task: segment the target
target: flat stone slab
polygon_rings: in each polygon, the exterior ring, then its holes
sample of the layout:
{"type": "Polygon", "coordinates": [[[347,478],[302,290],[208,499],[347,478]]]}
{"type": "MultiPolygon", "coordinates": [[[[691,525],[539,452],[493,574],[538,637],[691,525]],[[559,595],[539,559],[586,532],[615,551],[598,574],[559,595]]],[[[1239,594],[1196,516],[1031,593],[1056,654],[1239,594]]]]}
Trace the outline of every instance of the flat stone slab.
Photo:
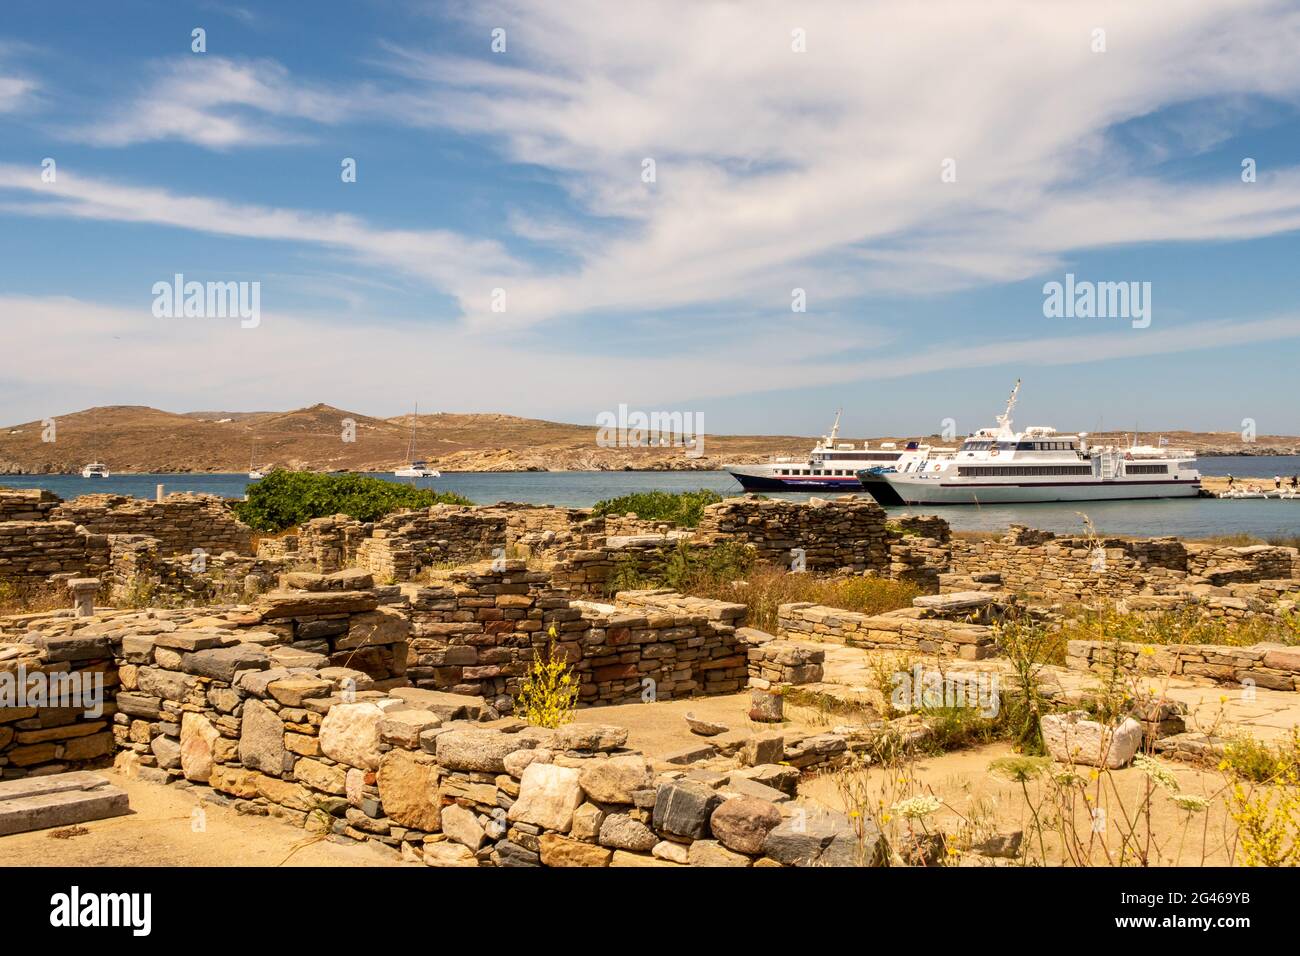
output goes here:
{"type": "Polygon", "coordinates": [[[328,591],[318,592],[296,591],[283,591],[264,594],[253,607],[263,620],[293,617],[311,617],[338,614],[355,614],[373,610],[378,607],[378,599],[374,593],[358,591],[328,591]]]}
{"type": "Polygon", "coordinates": [[[946,594],[926,595],[914,598],[912,603],[914,607],[943,612],[953,612],[978,609],[994,603],[996,597],[988,592],[974,591],[965,591],[946,594]]]}
{"type": "Polygon", "coordinates": [[[389,695],[410,704],[419,709],[429,711],[444,721],[459,719],[477,720],[482,712],[485,702],[483,698],[410,687],[401,687],[390,690],[389,695]]]}
{"type": "Polygon", "coordinates": [[[69,825],[126,814],[130,811],[128,794],[100,775],[83,771],[76,771],[0,782],[0,836],[69,825]]]}

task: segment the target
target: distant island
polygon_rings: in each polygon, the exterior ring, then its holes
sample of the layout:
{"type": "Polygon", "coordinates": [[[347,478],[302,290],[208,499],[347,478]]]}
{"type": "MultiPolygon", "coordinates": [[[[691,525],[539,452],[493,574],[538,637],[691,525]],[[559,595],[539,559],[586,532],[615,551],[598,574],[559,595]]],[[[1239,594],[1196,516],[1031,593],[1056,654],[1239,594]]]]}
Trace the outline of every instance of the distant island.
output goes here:
{"type": "MultiPolygon", "coordinates": [[[[56,417],[53,443],[42,439],[47,427],[39,421],[0,427],[0,474],[62,474],[78,472],[89,461],[104,461],[114,473],[227,473],[276,467],[316,471],[388,471],[405,463],[413,416],[376,418],[319,403],[308,408],[282,412],[169,412],[142,406],[101,406],[56,417]],[[350,420],[355,441],[342,440],[350,420]]],[[[419,416],[417,453],[439,470],[466,472],[657,470],[715,470],[726,464],[762,462],[774,455],[804,457],[816,440],[815,436],[706,435],[702,457],[688,458],[680,447],[598,447],[595,425],[567,424],[493,413],[469,414],[437,413],[419,416]]],[[[1255,442],[1244,442],[1236,432],[1144,431],[1144,442],[1162,435],[1174,446],[1192,448],[1199,456],[1300,454],[1300,436],[1259,436],[1255,442]]],[[[918,440],[943,443],[937,434],[868,437],[870,442],[918,440]]],[[[1093,443],[1124,442],[1124,433],[1098,432],[1091,435],[1093,443]]],[[[865,439],[845,437],[842,441],[858,444],[865,439]]]]}

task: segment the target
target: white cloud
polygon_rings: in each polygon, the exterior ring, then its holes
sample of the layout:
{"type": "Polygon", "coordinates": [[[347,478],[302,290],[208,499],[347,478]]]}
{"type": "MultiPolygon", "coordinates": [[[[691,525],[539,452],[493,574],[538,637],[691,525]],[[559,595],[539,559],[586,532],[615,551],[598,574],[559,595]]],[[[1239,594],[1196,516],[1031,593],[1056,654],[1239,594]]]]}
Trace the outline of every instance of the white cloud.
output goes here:
{"type": "Polygon", "coordinates": [[[0,296],[0,314],[6,315],[6,349],[0,356],[0,395],[13,422],[97,404],[141,403],[177,410],[205,407],[240,410],[307,406],[323,400],[360,412],[383,415],[401,413],[392,403],[415,394],[423,407],[452,411],[495,411],[572,421],[594,421],[595,413],[623,402],[645,408],[701,408],[716,400],[774,389],[891,380],[955,369],[1076,364],[1300,339],[1300,315],[1188,324],[1175,329],[1126,330],[901,352],[884,331],[837,322],[813,335],[791,336],[779,321],[759,325],[730,343],[721,362],[714,347],[684,343],[680,350],[636,350],[595,360],[571,350],[522,339],[481,337],[465,329],[420,330],[362,322],[338,323],[263,306],[262,322],[256,329],[241,329],[237,319],[154,319],[145,296],[137,309],[67,298],[10,296],[0,296]],[[865,350],[876,360],[866,362],[854,354],[865,350]]]}
{"type": "Polygon", "coordinates": [[[717,309],[786,312],[792,287],[806,288],[814,316],[863,294],[931,294],[1055,273],[1076,250],[1158,241],[1247,239],[1300,229],[1300,172],[1281,157],[1261,160],[1260,182],[1242,185],[1235,161],[1213,182],[1174,181],[1159,167],[1166,134],[1195,149],[1218,143],[1254,98],[1300,101],[1300,10],[1282,0],[1172,0],[1159,4],[935,0],[929,3],[695,3],[622,5],[614,18],[603,0],[546,5],[500,0],[465,13],[483,46],[476,57],[457,58],[404,47],[386,48],[384,84],[331,85],[293,77],[278,63],[193,56],[164,63],[139,96],[87,131],[94,143],[123,145],[172,137],[216,149],[298,140],[315,125],[374,120],[446,128],[488,139],[510,160],[543,166],[589,216],[554,210],[504,210],[516,238],[562,253],[568,265],[543,270],[503,246],[441,230],[389,230],[353,217],[253,206],[65,175],[56,190],[34,185],[29,171],[0,166],[0,185],[34,194],[25,210],[88,218],[149,222],[221,234],[320,244],[429,283],[457,298],[472,327],[499,331],[581,314],[618,317],[655,311],[717,309]],[[1114,137],[1115,125],[1209,100],[1214,130],[1194,116],[1148,132],[1130,149],[1114,137]],[[508,54],[488,53],[488,30],[500,25],[509,33],[508,54]],[[649,187],[639,178],[646,156],[656,160],[658,181],[649,187]],[[489,311],[491,289],[506,289],[507,313],[489,311]],[[940,163],[956,159],[957,183],[940,182],[940,163]],[[794,28],[806,30],[807,53],[790,51],[794,28]],[[1107,52],[1092,53],[1093,29],[1106,29],[1107,52]]]}
{"type": "Polygon", "coordinates": [[[465,277],[486,269],[510,271],[522,268],[498,243],[475,240],[444,230],[385,230],[351,215],[307,212],[231,202],[208,197],[179,195],[163,189],[131,186],[82,176],[62,165],[55,183],[41,182],[40,168],[0,164],[0,189],[21,192],[30,199],[16,208],[28,214],[146,223],[225,236],[308,243],[354,254],[370,264],[377,264],[443,287],[467,281],[465,277]]]}
{"type": "Polygon", "coordinates": [[[366,97],[365,90],[349,92],[308,85],[291,78],[287,69],[274,61],[239,61],[203,53],[169,60],[157,67],[150,83],[142,93],[78,133],[91,143],[104,146],[125,146],[143,142],[176,139],[213,149],[284,144],[303,141],[307,134],[292,125],[294,120],[333,124],[359,114],[366,97]]]}
{"type": "MultiPolygon", "coordinates": [[[[1175,184],[1133,164],[1152,157],[1151,144],[1127,151],[1108,135],[1116,124],[1206,97],[1280,97],[1294,101],[1300,93],[1300,10],[1279,0],[1221,0],[1151,4],[941,0],[925,4],[789,3],[699,4],[621,6],[617,18],[598,0],[544,6],[504,0],[474,9],[476,32],[503,25],[510,40],[505,53],[460,59],[395,47],[390,67],[431,91],[413,117],[495,139],[511,160],[547,166],[591,214],[623,221],[572,273],[495,279],[511,291],[511,322],[523,325],[582,310],[638,310],[724,302],[775,305],[792,285],[809,285],[813,301],[874,291],[927,291],[1022,279],[1054,266],[1071,250],[1131,242],[1262,236],[1300,226],[1300,178],[1292,168],[1245,188],[1233,163],[1217,185],[1175,184]],[[649,188],[639,178],[643,157],[656,159],[658,182],[649,188]],[[940,182],[940,163],[957,159],[957,183],[940,182]],[[791,29],[806,30],[807,53],[791,52],[791,29]],[[1091,52],[1092,30],[1107,30],[1107,52],[1091,52]]],[[[461,287],[462,303],[473,320],[497,324],[461,287]]]]}

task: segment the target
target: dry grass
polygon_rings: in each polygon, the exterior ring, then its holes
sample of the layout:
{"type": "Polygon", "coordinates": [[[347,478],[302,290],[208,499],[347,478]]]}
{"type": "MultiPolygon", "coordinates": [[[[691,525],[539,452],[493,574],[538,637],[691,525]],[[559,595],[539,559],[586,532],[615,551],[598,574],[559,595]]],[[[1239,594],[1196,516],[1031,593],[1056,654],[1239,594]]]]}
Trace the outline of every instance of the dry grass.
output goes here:
{"type": "Polygon", "coordinates": [[[1300,617],[1291,614],[1279,619],[1258,615],[1239,622],[1229,622],[1202,614],[1194,608],[1158,613],[1125,612],[1111,606],[1098,609],[1077,608],[1062,624],[1060,640],[1099,640],[1161,645],[1209,645],[1247,647],[1264,642],[1274,642],[1289,645],[1300,644],[1300,617]]]}
{"type": "Polygon", "coordinates": [[[71,595],[46,586],[17,585],[7,582],[0,582],[0,615],[26,614],[60,609],[71,606],[71,595]]]}
{"type": "Polygon", "coordinates": [[[784,603],[807,602],[869,614],[876,614],[909,606],[921,592],[911,583],[872,577],[830,577],[804,573],[793,573],[763,565],[752,569],[742,581],[703,581],[690,588],[689,594],[746,604],[749,608],[747,625],[774,633],[777,629],[777,608],[784,603]]]}

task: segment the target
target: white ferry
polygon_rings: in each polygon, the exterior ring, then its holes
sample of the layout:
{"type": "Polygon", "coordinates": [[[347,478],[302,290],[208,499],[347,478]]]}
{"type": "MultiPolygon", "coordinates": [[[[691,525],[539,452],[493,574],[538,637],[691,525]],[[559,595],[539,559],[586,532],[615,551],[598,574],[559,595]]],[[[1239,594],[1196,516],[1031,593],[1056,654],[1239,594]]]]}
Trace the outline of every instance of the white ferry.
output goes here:
{"type": "Polygon", "coordinates": [[[90,478],[95,477],[106,478],[110,477],[110,472],[108,468],[104,463],[98,462],[93,462],[84,466],[81,472],[82,478],[90,478]]]}
{"type": "Polygon", "coordinates": [[[991,504],[1194,497],[1200,494],[1201,481],[1192,452],[1177,452],[1162,446],[1088,447],[1087,433],[1063,434],[1050,427],[1030,427],[1021,432],[1013,431],[1011,416],[1021,384],[1018,380],[996,428],[985,428],[971,434],[952,457],[926,462],[911,471],[886,467],[865,468],[857,473],[863,488],[884,505],[991,504]]]}
{"type": "Polygon", "coordinates": [[[847,492],[860,492],[861,486],[857,474],[862,469],[887,465],[902,470],[909,469],[934,454],[952,453],[953,449],[936,448],[915,442],[908,442],[901,450],[893,442],[882,442],[873,450],[866,441],[858,449],[851,443],[837,442],[840,418],[838,411],[830,434],[822,437],[806,458],[777,457],[770,462],[752,465],[730,465],[724,467],[747,491],[795,491],[837,489],[847,492]]]}

